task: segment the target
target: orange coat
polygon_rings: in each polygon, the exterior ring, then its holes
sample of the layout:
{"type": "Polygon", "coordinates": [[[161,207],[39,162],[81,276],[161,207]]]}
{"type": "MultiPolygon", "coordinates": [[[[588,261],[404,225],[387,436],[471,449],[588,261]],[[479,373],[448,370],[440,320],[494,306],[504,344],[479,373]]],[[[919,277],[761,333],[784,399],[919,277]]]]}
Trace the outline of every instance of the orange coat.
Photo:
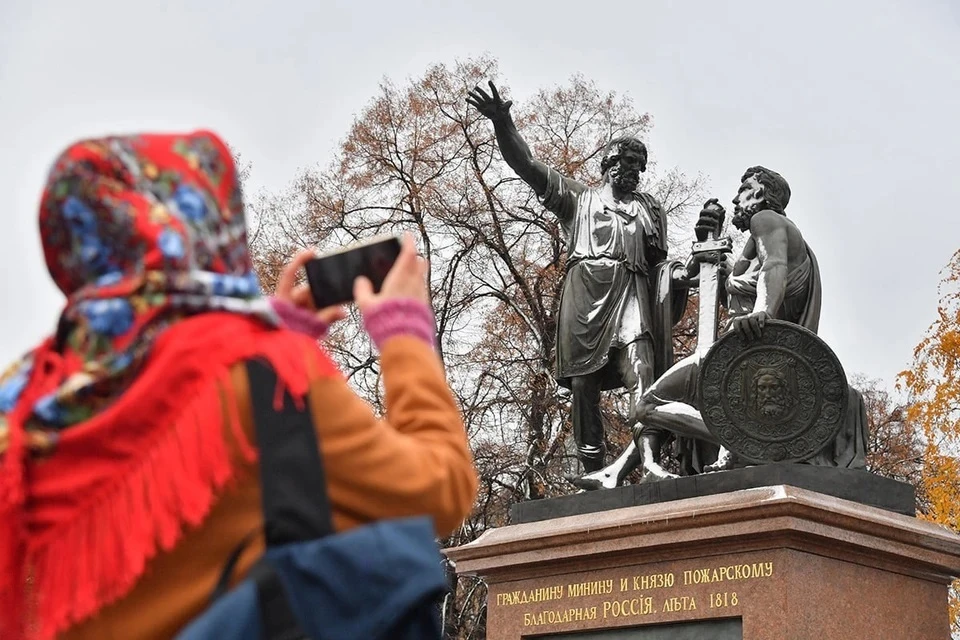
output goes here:
{"type": "MultiPolygon", "coordinates": [[[[477,478],[459,412],[445,379],[441,361],[427,344],[410,336],[394,336],[382,344],[381,363],[386,394],[386,416],[382,420],[350,389],[343,377],[312,377],[308,397],[322,455],[335,530],[342,531],[380,519],[425,514],[433,517],[439,537],[451,533],[469,513],[476,495],[477,478]]],[[[259,484],[256,465],[244,462],[227,425],[231,409],[225,405],[223,434],[240,469],[235,482],[222,492],[203,524],[185,534],[173,551],[159,554],[148,563],[146,571],[129,594],[60,636],[61,640],[157,640],[170,638],[208,606],[210,595],[228,556],[245,536],[262,525],[259,484]]],[[[248,438],[255,439],[246,369],[241,363],[231,369],[231,390],[224,390],[222,398],[236,398],[240,419],[248,438]]],[[[263,552],[262,538],[244,552],[236,575],[243,576],[263,552]]]]}

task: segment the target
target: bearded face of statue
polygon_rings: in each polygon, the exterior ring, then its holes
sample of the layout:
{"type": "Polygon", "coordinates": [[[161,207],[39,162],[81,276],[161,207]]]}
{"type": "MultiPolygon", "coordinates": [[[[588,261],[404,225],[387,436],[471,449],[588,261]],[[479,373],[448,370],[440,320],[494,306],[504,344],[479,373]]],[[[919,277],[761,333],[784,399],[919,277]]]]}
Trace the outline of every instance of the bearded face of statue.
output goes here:
{"type": "Polygon", "coordinates": [[[742,182],[737,194],[733,200],[734,208],[733,224],[742,231],[748,230],[750,226],[750,218],[764,207],[763,187],[758,180],[756,175],[751,175],[742,182]]]}
{"type": "Polygon", "coordinates": [[[786,382],[774,372],[766,371],[758,374],[755,380],[755,389],[754,400],[757,411],[765,417],[776,418],[785,414],[790,408],[786,382]]]}
{"type": "Polygon", "coordinates": [[[624,193],[632,193],[638,188],[640,177],[640,173],[646,162],[646,158],[640,151],[630,148],[623,148],[620,153],[618,162],[611,167],[609,177],[611,184],[624,193]]]}

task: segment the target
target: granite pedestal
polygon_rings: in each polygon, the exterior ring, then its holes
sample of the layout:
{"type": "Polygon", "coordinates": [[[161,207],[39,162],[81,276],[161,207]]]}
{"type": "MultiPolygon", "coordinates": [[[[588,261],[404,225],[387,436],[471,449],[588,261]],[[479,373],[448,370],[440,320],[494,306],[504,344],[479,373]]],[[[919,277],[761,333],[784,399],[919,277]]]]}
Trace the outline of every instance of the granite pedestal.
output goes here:
{"type": "Polygon", "coordinates": [[[489,531],[471,544],[447,551],[459,574],[480,575],[489,584],[487,640],[537,638],[591,640],[852,640],[944,640],[948,638],[947,589],[953,577],[960,575],[960,536],[913,517],[790,486],[778,485],[645,505],[625,507],[516,524],[489,531]]]}

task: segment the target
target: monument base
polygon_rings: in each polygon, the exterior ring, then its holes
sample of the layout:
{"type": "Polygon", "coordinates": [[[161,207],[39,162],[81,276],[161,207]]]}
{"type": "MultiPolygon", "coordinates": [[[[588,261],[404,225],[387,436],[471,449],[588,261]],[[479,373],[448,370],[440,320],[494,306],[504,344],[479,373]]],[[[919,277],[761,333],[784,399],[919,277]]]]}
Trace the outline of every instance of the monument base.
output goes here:
{"type": "Polygon", "coordinates": [[[947,586],[960,572],[960,536],[915,518],[784,485],[523,523],[489,531],[472,543],[447,551],[459,574],[480,575],[488,584],[487,640],[513,640],[527,637],[586,640],[818,640],[869,638],[873,640],[942,640],[948,637],[947,586]]]}
{"type": "Polygon", "coordinates": [[[549,499],[522,502],[511,506],[511,523],[516,524],[633,506],[704,496],[721,494],[752,488],[787,485],[911,516],[915,514],[916,507],[915,490],[912,485],[887,478],[862,470],[796,464],[781,463],[754,466],[722,472],[687,476],[582,493],[549,499]]]}

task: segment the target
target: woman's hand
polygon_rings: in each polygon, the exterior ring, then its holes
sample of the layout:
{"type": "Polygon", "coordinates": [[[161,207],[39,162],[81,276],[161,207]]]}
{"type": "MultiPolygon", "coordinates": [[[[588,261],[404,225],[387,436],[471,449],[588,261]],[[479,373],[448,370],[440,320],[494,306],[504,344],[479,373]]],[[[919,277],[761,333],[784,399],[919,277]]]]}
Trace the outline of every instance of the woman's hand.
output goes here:
{"type": "Polygon", "coordinates": [[[316,311],[311,293],[308,284],[297,284],[297,276],[299,271],[308,262],[316,257],[315,250],[305,249],[296,254],[292,260],[283,268],[279,276],[275,293],[275,297],[280,300],[289,303],[302,310],[314,313],[317,319],[329,325],[345,318],[347,314],[341,306],[333,306],[316,311]]]}
{"type": "Polygon", "coordinates": [[[358,277],[354,284],[354,299],[361,313],[366,313],[381,303],[390,300],[414,300],[429,305],[430,299],[426,278],[428,262],[419,256],[414,238],[409,233],[404,235],[401,251],[396,261],[387,275],[379,293],[374,292],[372,283],[365,277],[358,277]]]}

